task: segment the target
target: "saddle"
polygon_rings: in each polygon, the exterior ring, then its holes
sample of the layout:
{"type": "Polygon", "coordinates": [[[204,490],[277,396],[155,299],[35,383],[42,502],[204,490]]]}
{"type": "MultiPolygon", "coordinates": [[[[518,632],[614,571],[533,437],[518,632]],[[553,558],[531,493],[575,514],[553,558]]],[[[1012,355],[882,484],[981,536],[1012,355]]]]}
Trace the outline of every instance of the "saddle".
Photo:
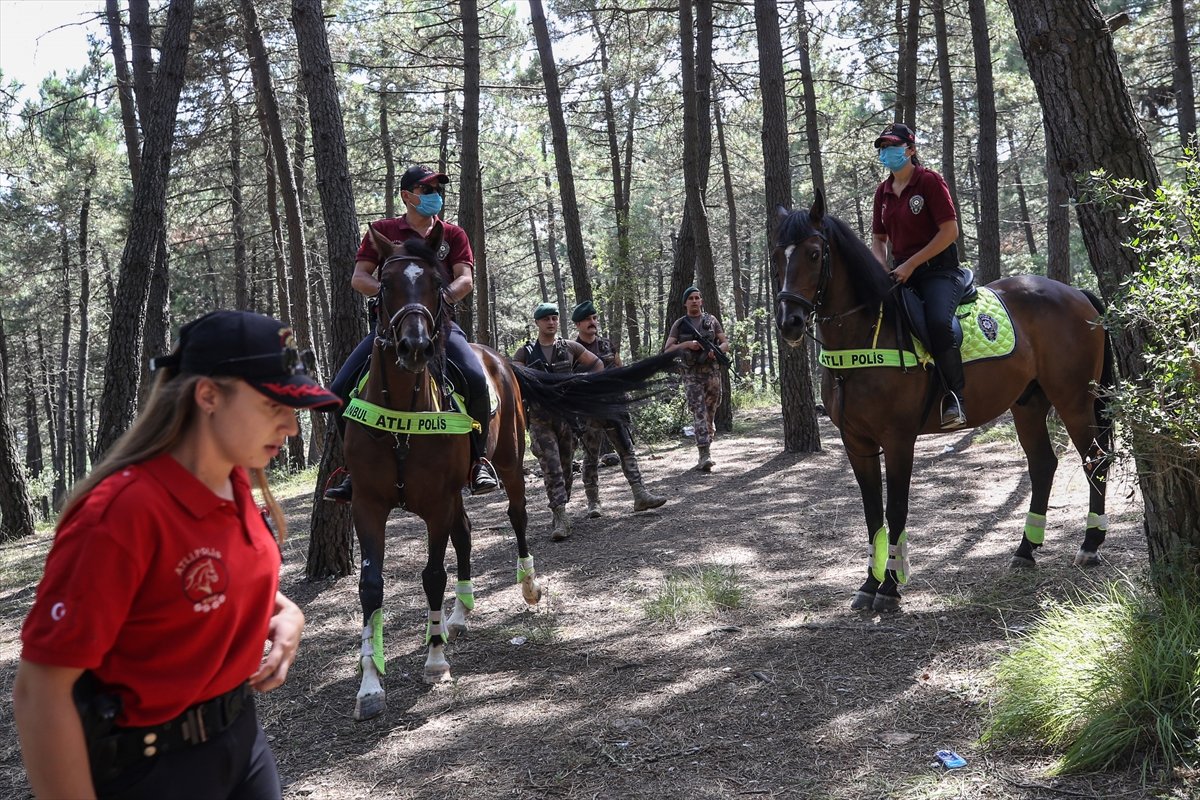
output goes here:
{"type": "MultiPolygon", "coordinates": [[[[902,311],[901,316],[915,338],[929,351],[930,343],[923,302],[917,291],[903,284],[897,292],[897,299],[902,311]]],[[[971,269],[959,266],[958,270],[961,293],[958,307],[974,303],[979,296],[974,282],[974,275],[971,269]]],[[[963,332],[959,318],[956,313],[951,321],[956,346],[962,346],[963,332]]]]}

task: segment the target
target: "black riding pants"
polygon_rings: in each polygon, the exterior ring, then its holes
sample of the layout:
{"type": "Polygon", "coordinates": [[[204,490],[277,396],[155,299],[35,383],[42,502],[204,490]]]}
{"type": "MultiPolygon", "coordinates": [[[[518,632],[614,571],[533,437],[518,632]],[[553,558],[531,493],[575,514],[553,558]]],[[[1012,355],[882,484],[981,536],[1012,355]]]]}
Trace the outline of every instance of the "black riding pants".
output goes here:
{"type": "Polygon", "coordinates": [[[927,327],[929,332],[931,352],[936,356],[944,351],[955,348],[954,335],[952,323],[955,311],[961,299],[962,293],[959,269],[934,269],[925,266],[915,272],[907,283],[922,297],[927,327]]]}
{"type": "Polygon", "coordinates": [[[275,759],[251,704],[231,727],[204,743],[138,761],[113,780],[96,786],[97,796],[103,800],[159,800],[166,798],[181,800],[278,800],[281,796],[281,786],[275,759]]]}

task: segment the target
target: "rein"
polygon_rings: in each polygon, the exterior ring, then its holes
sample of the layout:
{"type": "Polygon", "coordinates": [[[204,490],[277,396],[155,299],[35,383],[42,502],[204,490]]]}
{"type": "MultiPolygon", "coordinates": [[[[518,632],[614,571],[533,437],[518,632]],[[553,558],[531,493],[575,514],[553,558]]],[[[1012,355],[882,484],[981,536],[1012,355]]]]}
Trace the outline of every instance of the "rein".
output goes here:
{"type": "MultiPolygon", "coordinates": [[[[431,311],[425,304],[417,302],[407,303],[389,317],[387,323],[383,323],[383,315],[381,314],[379,327],[376,332],[375,343],[382,348],[396,350],[396,342],[398,338],[398,328],[409,315],[417,314],[423,317],[430,330],[430,338],[433,343],[437,344],[441,335],[446,303],[443,293],[439,291],[436,313],[431,311]]],[[[385,268],[390,264],[408,262],[418,263],[429,268],[422,260],[406,254],[398,255],[394,254],[385,259],[379,269],[381,277],[385,268]]],[[[386,301],[386,285],[381,279],[378,295],[380,309],[385,313],[389,310],[386,301]]],[[[399,355],[397,351],[396,363],[399,367],[399,355]]]]}

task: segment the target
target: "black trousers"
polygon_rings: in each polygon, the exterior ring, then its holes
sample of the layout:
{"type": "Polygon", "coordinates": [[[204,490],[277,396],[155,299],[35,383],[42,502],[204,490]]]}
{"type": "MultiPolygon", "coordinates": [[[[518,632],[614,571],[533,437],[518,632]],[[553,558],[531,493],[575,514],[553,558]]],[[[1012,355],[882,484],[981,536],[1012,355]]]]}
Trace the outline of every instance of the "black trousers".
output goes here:
{"type": "Polygon", "coordinates": [[[939,353],[955,348],[952,320],[962,295],[959,269],[949,270],[925,266],[915,272],[907,283],[922,297],[930,341],[931,350],[936,359],[939,353]]]}
{"type": "Polygon", "coordinates": [[[279,800],[282,793],[276,762],[251,703],[232,726],[207,742],[138,761],[116,778],[96,786],[97,796],[102,800],[279,800]]]}

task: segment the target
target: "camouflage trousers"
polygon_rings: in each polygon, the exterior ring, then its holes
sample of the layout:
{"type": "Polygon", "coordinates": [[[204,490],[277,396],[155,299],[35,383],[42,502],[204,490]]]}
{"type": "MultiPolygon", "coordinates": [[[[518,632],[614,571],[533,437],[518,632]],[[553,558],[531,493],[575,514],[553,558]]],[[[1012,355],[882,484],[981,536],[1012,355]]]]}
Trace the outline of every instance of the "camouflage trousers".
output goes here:
{"type": "Polygon", "coordinates": [[[530,410],[529,424],[532,453],[538,458],[550,508],[565,506],[569,500],[573,477],[572,467],[576,440],[575,431],[569,423],[530,410]]]}
{"type": "Polygon", "coordinates": [[[619,456],[623,473],[632,486],[642,481],[627,422],[605,421],[590,421],[581,437],[584,453],[582,468],[582,481],[585,488],[598,488],[598,464],[606,443],[611,443],[615,451],[619,456]]]}
{"type": "Polygon", "coordinates": [[[697,447],[706,447],[711,444],[714,428],[715,415],[722,398],[722,384],[720,371],[712,368],[684,370],[683,377],[688,408],[692,414],[697,447]]]}

